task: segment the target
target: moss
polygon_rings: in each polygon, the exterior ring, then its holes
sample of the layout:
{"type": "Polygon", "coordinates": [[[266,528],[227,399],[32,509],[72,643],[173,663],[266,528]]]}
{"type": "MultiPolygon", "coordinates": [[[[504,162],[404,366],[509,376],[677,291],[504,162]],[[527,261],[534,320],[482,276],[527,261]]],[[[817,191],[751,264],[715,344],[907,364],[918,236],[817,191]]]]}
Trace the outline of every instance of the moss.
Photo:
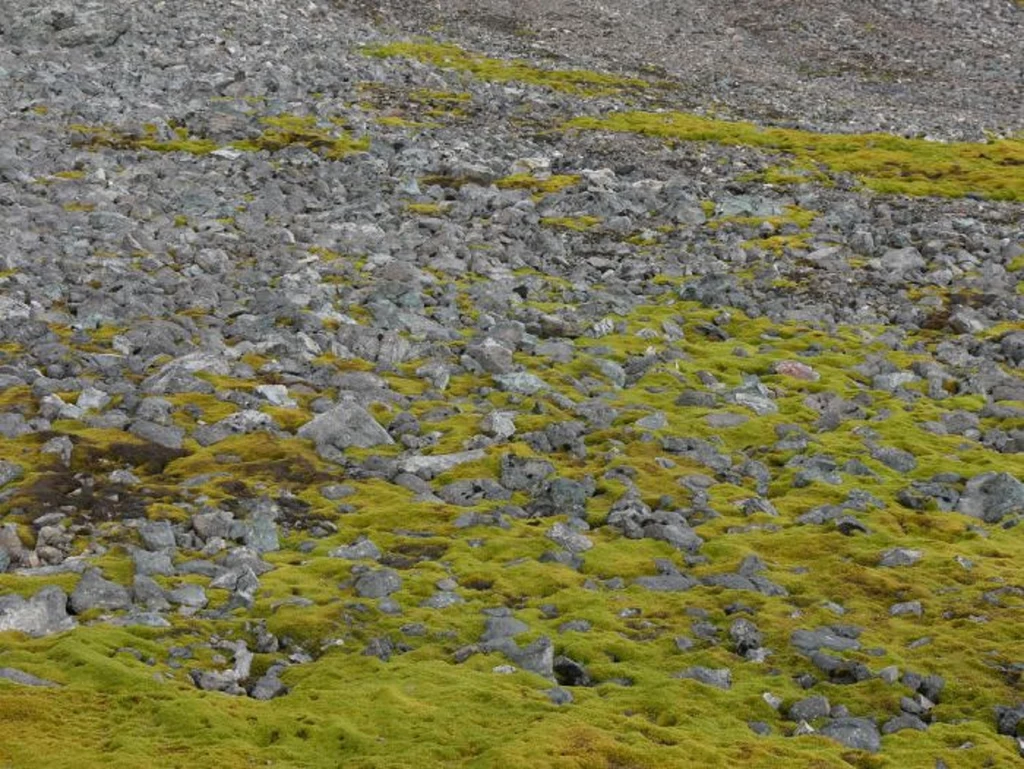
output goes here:
{"type": "Polygon", "coordinates": [[[977,193],[991,199],[1024,200],[1024,178],[1017,169],[1024,163],[1024,140],[1005,139],[982,143],[943,143],[878,134],[820,134],[792,129],[764,128],[750,123],[725,121],[672,112],[661,113],[625,112],[601,118],[586,117],[569,120],[564,127],[568,130],[594,130],[638,133],[669,139],[747,146],[793,155],[798,161],[824,165],[833,172],[851,173],[873,190],[884,193],[954,197],[977,193]]]}
{"type": "Polygon", "coordinates": [[[582,96],[599,96],[646,89],[649,85],[644,80],[582,70],[570,70],[566,71],[542,69],[524,60],[504,61],[469,52],[455,45],[425,40],[412,42],[403,42],[364,47],[363,54],[378,58],[402,57],[414,59],[440,68],[465,72],[479,79],[492,82],[517,82],[545,87],[582,96]]]}
{"type": "MultiPolygon", "coordinates": [[[[276,152],[291,146],[302,146],[317,152],[330,160],[341,159],[351,154],[366,151],[369,147],[369,137],[355,138],[342,128],[342,120],[329,120],[330,126],[322,125],[315,116],[299,116],[285,113],[261,118],[264,130],[256,137],[232,141],[227,146],[240,151],[256,152],[261,151],[276,152]]],[[[210,139],[193,137],[184,127],[173,127],[175,139],[161,139],[155,136],[155,130],[143,130],[141,135],[103,126],[76,125],[69,126],[70,131],[80,136],[77,141],[90,147],[111,147],[117,149],[142,149],[159,152],[183,152],[196,155],[207,155],[222,146],[210,139]]]]}
{"type": "Polygon", "coordinates": [[[96,209],[96,204],[92,203],[86,203],[74,201],[72,202],[64,203],[62,206],[65,211],[73,213],[76,212],[91,212],[96,209]]]}
{"type": "Polygon", "coordinates": [[[553,194],[578,184],[580,179],[579,175],[559,174],[547,175],[546,177],[536,176],[524,173],[510,175],[499,180],[494,184],[501,189],[526,189],[534,192],[534,199],[538,200],[549,194],[553,194]]]}
{"type": "Polygon", "coordinates": [[[406,210],[417,215],[428,216],[436,216],[443,215],[447,210],[450,205],[443,203],[411,203],[406,205],[406,210]]]}
{"type": "Polygon", "coordinates": [[[547,217],[541,218],[540,223],[545,226],[581,232],[593,228],[601,223],[601,219],[597,217],[588,215],[581,215],[579,216],[547,217]]]}

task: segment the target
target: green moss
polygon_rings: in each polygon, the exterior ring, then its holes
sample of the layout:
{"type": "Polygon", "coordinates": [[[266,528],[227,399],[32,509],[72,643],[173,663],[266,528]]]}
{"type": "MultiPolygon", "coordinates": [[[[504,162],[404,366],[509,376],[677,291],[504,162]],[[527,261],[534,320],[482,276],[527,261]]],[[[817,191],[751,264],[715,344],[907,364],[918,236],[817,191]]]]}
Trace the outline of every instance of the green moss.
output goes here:
{"type": "Polygon", "coordinates": [[[418,215],[429,216],[436,216],[443,215],[447,210],[450,204],[440,203],[411,203],[406,205],[406,209],[410,212],[418,215]]]}
{"type": "Polygon", "coordinates": [[[524,60],[504,61],[469,52],[455,45],[428,41],[394,43],[364,47],[363,54],[379,58],[404,57],[414,59],[440,68],[466,72],[479,79],[492,82],[520,82],[584,96],[600,96],[645,89],[649,86],[644,80],[582,70],[570,70],[566,71],[542,69],[524,60]]]}
{"type": "Polygon", "coordinates": [[[580,179],[579,175],[557,174],[540,177],[524,173],[510,175],[499,180],[494,184],[501,189],[526,189],[534,192],[534,198],[538,200],[546,195],[555,193],[578,184],[580,179]]]}
{"type": "MultiPolygon", "coordinates": [[[[355,138],[342,128],[340,120],[332,120],[330,126],[322,125],[315,116],[302,116],[287,114],[280,114],[261,118],[261,122],[266,128],[256,137],[233,141],[226,145],[240,151],[256,152],[260,151],[277,152],[289,146],[303,146],[331,160],[337,160],[354,153],[366,151],[369,147],[369,137],[355,138]]],[[[193,137],[184,127],[174,127],[175,139],[161,139],[155,136],[155,126],[143,131],[141,135],[103,126],[76,125],[68,127],[73,133],[81,135],[80,143],[93,147],[111,147],[117,149],[142,149],[159,152],[183,152],[196,155],[208,154],[222,147],[211,139],[193,137]]]]}
{"type": "Polygon", "coordinates": [[[581,215],[579,216],[547,217],[541,218],[540,223],[544,226],[582,232],[597,226],[601,223],[601,218],[588,215],[581,215]]]}
{"type": "Polygon", "coordinates": [[[602,118],[576,118],[565,123],[566,130],[594,130],[638,133],[670,139],[748,146],[793,155],[797,160],[826,166],[833,172],[850,172],[873,190],[884,193],[954,197],[977,194],[993,199],[1024,200],[1024,176],[1018,170],[1024,162],[1024,140],[1005,139],[983,143],[943,143],[878,134],[820,134],[792,129],[762,128],[751,123],[723,121],[682,113],[623,112],[602,118]]]}

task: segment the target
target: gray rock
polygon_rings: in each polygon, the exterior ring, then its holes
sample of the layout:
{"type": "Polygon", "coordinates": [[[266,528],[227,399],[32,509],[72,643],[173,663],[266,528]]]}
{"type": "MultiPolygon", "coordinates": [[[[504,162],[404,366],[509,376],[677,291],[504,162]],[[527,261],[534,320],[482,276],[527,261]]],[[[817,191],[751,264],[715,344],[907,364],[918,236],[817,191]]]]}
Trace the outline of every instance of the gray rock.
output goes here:
{"type": "Polygon", "coordinates": [[[908,271],[923,269],[926,265],[926,261],[918,250],[912,246],[887,251],[880,259],[880,265],[885,279],[892,281],[900,280],[908,271]]]}
{"type": "Polygon", "coordinates": [[[13,594],[0,596],[0,631],[14,630],[34,636],[42,636],[74,628],[76,623],[67,613],[68,596],[56,586],[47,586],[28,599],[13,594]]]}
{"type": "Polygon", "coordinates": [[[480,639],[481,643],[488,644],[515,636],[529,631],[529,626],[525,623],[512,616],[489,616],[485,622],[485,627],[480,639]]]}
{"type": "Polygon", "coordinates": [[[358,578],[355,584],[355,590],[360,597],[369,598],[383,598],[400,590],[402,586],[402,579],[396,572],[390,569],[382,569],[367,573],[358,578]]]}
{"type": "Polygon", "coordinates": [[[123,586],[105,579],[99,569],[92,568],[84,572],[70,598],[70,606],[73,613],[78,614],[94,609],[109,610],[123,610],[131,607],[131,597],[129,591],[123,586]]]}
{"type": "Polygon", "coordinates": [[[524,395],[532,395],[549,388],[547,383],[536,375],[525,372],[513,372],[505,374],[495,375],[494,379],[500,390],[524,395]]]}
{"type": "Polygon", "coordinates": [[[907,729],[911,729],[919,731],[924,731],[928,729],[928,724],[918,717],[907,713],[903,713],[886,722],[882,727],[881,732],[884,735],[892,734],[907,729]]]}
{"type": "Polygon", "coordinates": [[[170,604],[167,600],[164,589],[150,577],[144,574],[138,573],[133,578],[132,592],[135,602],[150,611],[164,611],[170,608],[170,604]]]}
{"type": "Polygon", "coordinates": [[[377,561],[381,558],[382,554],[380,550],[373,542],[368,539],[360,539],[350,545],[341,546],[332,550],[328,553],[329,557],[351,560],[360,560],[364,559],[377,561]]]}
{"type": "Polygon", "coordinates": [[[554,651],[552,642],[545,635],[523,648],[514,647],[504,651],[510,660],[521,668],[550,679],[554,678],[553,666],[554,662],[554,651]]]}
{"type": "Polygon", "coordinates": [[[854,651],[860,649],[860,642],[854,637],[847,635],[842,635],[829,628],[819,628],[815,630],[798,629],[792,633],[790,640],[791,645],[806,654],[819,649],[829,649],[835,651],[854,651]]]}
{"type": "Polygon", "coordinates": [[[590,539],[566,524],[558,522],[547,532],[546,537],[566,550],[572,553],[580,553],[588,551],[593,547],[593,543],[590,539]]]}
{"type": "Polygon", "coordinates": [[[512,454],[506,454],[501,457],[500,472],[500,481],[502,486],[513,491],[534,491],[541,487],[546,479],[556,471],[554,467],[549,461],[527,457],[522,457],[512,454]]]}
{"type": "Polygon", "coordinates": [[[731,671],[726,668],[714,669],[701,666],[693,666],[675,674],[674,677],[679,678],[696,680],[704,684],[727,690],[731,688],[732,682],[731,671]]]}
{"type": "Polygon", "coordinates": [[[135,573],[148,576],[153,575],[169,576],[176,572],[169,554],[165,552],[153,552],[142,550],[133,550],[132,556],[135,573]]]}
{"type": "Polygon", "coordinates": [[[467,463],[481,460],[486,457],[486,453],[481,449],[446,454],[423,456],[412,456],[401,459],[398,465],[402,472],[433,477],[467,463]]]}
{"type": "Polygon", "coordinates": [[[275,522],[278,512],[276,505],[262,505],[256,509],[246,523],[242,539],[246,546],[259,553],[273,552],[279,550],[280,546],[277,527],[275,522]]]}
{"type": "Polygon", "coordinates": [[[879,751],[881,747],[881,736],[877,727],[872,719],[864,718],[847,717],[833,720],[820,729],[819,733],[849,747],[874,753],[879,751]]]}
{"type": "Polygon", "coordinates": [[[188,608],[197,609],[203,608],[207,605],[208,601],[205,591],[202,586],[194,584],[184,584],[177,588],[167,591],[166,596],[170,603],[188,608]]]}
{"type": "Polygon", "coordinates": [[[920,601],[916,600],[912,601],[902,602],[891,605],[889,612],[891,616],[910,616],[921,617],[923,613],[923,609],[920,601]]]}
{"type": "Polygon", "coordinates": [[[732,639],[735,652],[741,656],[745,656],[749,653],[760,648],[763,642],[763,635],[754,623],[744,618],[737,618],[731,625],[729,631],[730,638],[732,639]]]}
{"type": "Polygon", "coordinates": [[[24,476],[24,471],[21,466],[12,462],[5,460],[0,460],[0,488],[14,481],[19,480],[24,476]]]}
{"type": "Polygon", "coordinates": [[[181,449],[186,431],[178,427],[159,424],[148,420],[135,420],[129,429],[130,433],[142,439],[170,449],[181,449]]]}
{"type": "Polygon", "coordinates": [[[915,565],[923,556],[923,552],[919,550],[898,547],[886,550],[881,556],[879,562],[879,566],[884,567],[903,567],[915,565]]]}
{"type": "Polygon", "coordinates": [[[351,447],[369,448],[374,446],[392,444],[393,440],[386,430],[376,421],[370,413],[357,404],[345,402],[324,413],[320,414],[297,430],[298,437],[313,441],[318,449],[327,446],[341,450],[351,447]]]}
{"type": "Polygon", "coordinates": [[[176,543],[174,531],[169,521],[144,521],[139,526],[138,531],[145,547],[151,551],[158,551],[166,549],[172,549],[176,547],[176,543]]]}
{"type": "Polygon", "coordinates": [[[1024,514],[1024,484],[1007,472],[990,472],[973,477],[968,481],[956,507],[958,512],[978,518],[987,523],[997,523],[1010,514],[1024,514]]]}
{"type": "Polygon", "coordinates": [[[209,540],[215,538],[230,538],[234,519],[233,515],[230,511],[216,510],[211,512],[197,514],[193,516],[191,521],[193,530],[204,540],[209,540]]]}
{"type": "Polygon", "coordinates": [[[515,413],[511,412],[492,411],[485,416],[481,421],[480,428],[484,434],[499,440],[504,440],[509,438],[515,434],[516,430],[514,419],[515,413]]]}
{"type": "Polygon", "coordinates": [[[269,700],[277,697],[286,695],[290,689],[279,679],[280,673],[284,670],[283,666],[275,665],[269,669],[265,675],[261,676],[249,690],[249,696],[258,700],[269,700]]]}
{"type": "Polygon", "coordinates": [[[823,718],[828,717],[831,711],[831,706],[827,698],[823,696],[813,696],[799,701],[795,703],[788,709],[787,714],[788,719],[792,721],[805,721],[809,722],[819,718],[823,718]]]}
{"type": "Polygon", "coordinates": [[[11,667],[0,667],[0,679],[4,679],[23,686],[51,688],[58,687],[60,684],[44,679],[40,678],[25,672],[11,667]]]}
{"type": "Polygon", "coordinates": [[[875,459],[891,469],[904,474],[911,472],[917,467],[917,459],[910,453],[903,450],[891,447],[873,447],[871,450],[871,456],[875,459]]]}

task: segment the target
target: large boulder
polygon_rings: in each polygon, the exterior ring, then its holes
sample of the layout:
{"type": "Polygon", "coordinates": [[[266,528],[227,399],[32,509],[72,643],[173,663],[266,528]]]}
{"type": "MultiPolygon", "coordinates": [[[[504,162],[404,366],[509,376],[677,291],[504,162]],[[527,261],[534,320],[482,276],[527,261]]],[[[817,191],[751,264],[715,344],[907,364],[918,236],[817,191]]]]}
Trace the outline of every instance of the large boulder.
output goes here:
{"type": "Polygon", "coordinates": [[[368,448],[383,444],[393,444],[393,439],[368,411],[357,404],[344,402],[317,416],[298,430],[298,436],[313,441],[318,449],[327,446],[342,450],[351,447],[368,448]]]}
{"type": "Polygon", "coordinates": [[[997,523],[1009,514],[1024,513],[1024,484],[1008,473],[1004,472],[990,472],[976,476],[967,482],[966,487],[960,498],[956,508],[958,512],[980,519],[987,523],[997,523]]]}
{"type": "Polygon", "coordinates": [[[47,586],[27,600],[17,595],[0,596],[0,632],[13,630],[36,636],[42,636],[70,629],[75,626],[75,622],[67,613],[68,598],[64,592],[55,586],[47,586]]]}
{"type": "Polygon", "coordinates": [[[105,579],[97,568],[86,570],[71,596],[70,603],[72,611],[77,615],[92,609],[115,610],[127,609],[131,607],[131,596],[128,589],[114,582],[105,579]]]}

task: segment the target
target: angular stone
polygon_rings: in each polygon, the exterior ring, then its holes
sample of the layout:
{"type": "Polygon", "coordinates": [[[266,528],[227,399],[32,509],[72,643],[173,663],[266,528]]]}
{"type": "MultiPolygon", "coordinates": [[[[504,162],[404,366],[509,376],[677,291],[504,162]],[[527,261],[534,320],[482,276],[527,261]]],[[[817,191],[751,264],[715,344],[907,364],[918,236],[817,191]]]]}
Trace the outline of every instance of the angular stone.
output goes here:
{"type": "Polygon", "coordinates": [[[879,751],[881,747],[881,736],[878,729],[873,720],[866,718],[847,717],[835,719],[821,728],[819,733],[849,747],[874,753],[879,751]]]}
{"type": "Polygon", "coordinates": [[[382,569],[365,574],[358,578],[355,584],[355,590],[360,597],[369,598],[383,598],[402,589],[402,579],[395,571],[388,569],[382,569]]]}
{"type": "Polygon", "coordinates": [[[980,519],[987,523],[999,523],[1006,515],[1017,514],[1024,514],[1024,484],[1013,476],[1005,472],[990,472],[973,477],[968,481],[956,507],[958,512],[980,519]]]}
{"type": "Polygon", "coordinates": [[[112,610],[121,610],[131,608],[131,597],[129,592],[125,587],[104,578],[98,569],[93,568],[86,571],[80,579],[70,598],[70,607],[76,615],[93,609],[112,610]]]}
{"type": "Polygon", "coordinates": [[[319,447],[328,446],[342,450],[351,447],[367,448],[394,443],[393,439],[368,411],[355,403],[343,402],[330,410],[317,416],[297,430],[298,437],[313,441],[319,447]]]}
{"type": "Polygon", "coordinates": [[[581,553],[590,550],[593,546],[593,542],[587,537],[566,524],[559,521],[547,532],[546,537],[566,550],[572,553],[581,553]]]}
{"type": "Polygon", "coordinates": [[[726,690],[731,688],[732,680],[731,671],[726,668],[714,669],[701,666],[693,666],[675,674],[674,678],[692,679],[704,684],[726,690]]]}
{"type": "Polygon", "coordinates": [[[34,636],[42,636],[71,629],[77,624],[67,613],[68,596],[56,586],[47,586],[27,600],[15,594],[0,596],[0,632],[14,630],[34,636]]]}

